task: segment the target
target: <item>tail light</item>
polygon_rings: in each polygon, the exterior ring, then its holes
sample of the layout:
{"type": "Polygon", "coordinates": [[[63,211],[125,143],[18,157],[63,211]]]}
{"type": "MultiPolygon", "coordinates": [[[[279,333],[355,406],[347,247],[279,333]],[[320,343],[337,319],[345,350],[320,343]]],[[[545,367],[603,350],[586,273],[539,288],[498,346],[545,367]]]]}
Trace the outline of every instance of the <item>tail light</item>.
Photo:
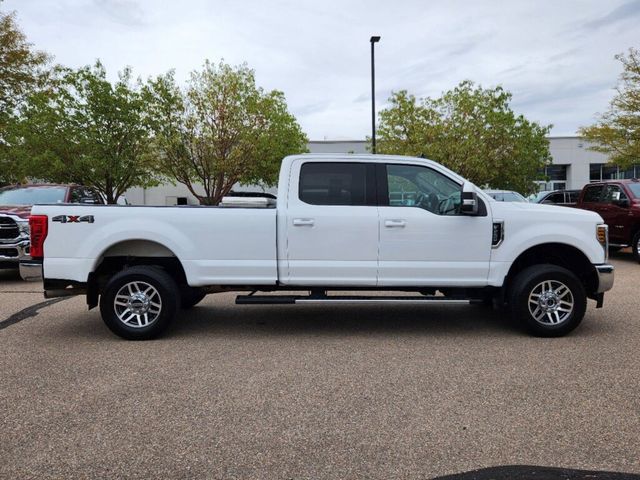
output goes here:
{"type": "Polygon", "coordinates": [[[30,254],[32,258],[44,258],[44,252],[43,247],[48,231],[48,217],[45,215],[32,215],[29,217],[30,233],[30,239],[31,243],[30,250],[30,254]]]}

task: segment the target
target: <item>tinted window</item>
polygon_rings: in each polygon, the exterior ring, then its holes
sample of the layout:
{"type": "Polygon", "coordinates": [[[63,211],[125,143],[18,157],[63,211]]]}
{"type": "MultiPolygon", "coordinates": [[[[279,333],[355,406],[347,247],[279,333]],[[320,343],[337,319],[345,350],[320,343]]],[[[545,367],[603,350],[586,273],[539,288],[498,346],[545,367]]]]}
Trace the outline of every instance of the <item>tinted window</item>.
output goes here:
{"type": "Polygon", "coordinates": [[[103,203],[101,198],[96,191],[90,188],[84,187],[72,187],[69,202],[72,203],[101,204],[103,203]]]}
{"type": "Polygon", "coordinates": [[[442,174],[430,168],[414,165],[387,165],[388,198],[390,206],[403,206],[418,207],[440,215],[458,215],[461,202],[461,185],[442,174]]]}
{"type": "Polygon", "coordinates": [[[599,186],[595,186],[587,187],[584,194],[583,201],[586,202],[599,202],[603,187],[602,185],[599,186]]]}
{"type": "Polygon", "coordinates": [[[367,205],[367,186],[366,177],[367,165],[363,163],[347,163],[311,162],[302,164],[300,176],[299,195],[300,200],[306,203],[316,205],[367,205]]]}
{"type": "Polygon", "coordinates": [[[542,203],[551,204],[556,204],[563,203],[565,202],[564,193],[565,192],[557,192],[551,194],[545,198],[542,202],[542,203]]]}
{"type": "Polygon", "coordinates": [[[579,196],[580,191],[570,191],[572,192],[567,192],[568,198],[569,196],[568,201],[570,203],[577,203],[579,196]]]}
{"type": "Polygon", "coordinates": [[[30,187],[14,189],[6,189],[0,190],[0,205],[32,205],[39,204],[62,203],[65,201],[66,191],[66,187],[55,187],[43,186],[41,187],[30,187]]]}
{"type": "Polygon", "coordinates": [[[497,201],[504,201],[504,195],[501,193],[489,193],[490,196],[497,201]]]}

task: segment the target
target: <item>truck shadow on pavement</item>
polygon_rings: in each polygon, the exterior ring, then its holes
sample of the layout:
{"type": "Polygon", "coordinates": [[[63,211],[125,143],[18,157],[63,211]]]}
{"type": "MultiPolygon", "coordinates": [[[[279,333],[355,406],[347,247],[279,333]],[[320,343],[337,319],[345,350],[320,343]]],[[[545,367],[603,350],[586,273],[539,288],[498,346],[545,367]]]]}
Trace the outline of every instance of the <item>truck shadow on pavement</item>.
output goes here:
{"type": "MultiPolygon", "coordinates": [[[[462,338],[479,337],[496,338],[530,337],[528,333],[512,321],[506,310],[496,310],[476,305],[436,306],[418,306],[402,305],[390,306],[362,305],[320,306],[316,305],[294,306],[237,306],[229,303],[228,296],[222,303],[217,295],[211,295],[200,304],[188,311],[181,311],[160,340],[190,337],[196,338],[225,336],[229,337],[312,336],[374,335],[415,336],[456,336],[462,338]]],[[[64,322],[55,326],[57,334],[68,338],[107,339],[120,340],[108,330],[101,320],[99,310],[90,311],[80,310],[67,317],[64,322]]],[[[598,336],[613,328],[610,323],[599,321],[591,304],[582,324],[570,334],[571,338],[586,338],[598,336]]]]}
{"type": "MultiPolygon", "coordinates": [[[[506,310],[496,310],[475,305],[461,306],[358,306],[353,305],[336,307],[318,306],[251,306],[221,307],[204,304],[182,314],[174,323],[167,333],[167,337],[198,335],[315,335],[374,334],[446,336],[453,335],[464,337],[478,336],[525,337],[530,335],[513,321],[506,310]]],[[[570,336],[584,336],[599,335],[603,322],[590,321],[589,310],[583,322],[570,336]]]]}

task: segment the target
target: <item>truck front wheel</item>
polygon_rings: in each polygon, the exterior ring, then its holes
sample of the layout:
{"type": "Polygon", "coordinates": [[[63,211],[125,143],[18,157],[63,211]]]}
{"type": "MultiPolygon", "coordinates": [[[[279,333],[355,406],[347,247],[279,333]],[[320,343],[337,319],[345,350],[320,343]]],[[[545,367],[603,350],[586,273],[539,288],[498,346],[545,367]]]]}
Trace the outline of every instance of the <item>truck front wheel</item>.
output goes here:
{"type": "Polygon", "coordinates": [[[545,264],[532,266],[525,269],[516,276],[510,290],[509,303],[513,319],[521,324],[533,335],[547,337],[557,337],[565,335],[575,329],[581,323],[586,311],[586,295],[583,285],[575,275],[567,269],[555,265],[545,264]]]}
{"type": "Polygon", "coordinates": [[[638,231],[634,236],[632,242],[632,251],[633,255],[636,260],[636,261],[640,262],[640,231],[638,231]]]}
{"type": "Polygon", "coordinates": [[[145,340],[158,337],[169,325],[175,316],[180,302],[179,290],[173,279],[163,270],[157,267],[149,266],[137,266],[123,270],[112,277],[107,284],[100,298],[100,309],[103,320],[109,329],[118,336],[131,340],[145,340]]]}

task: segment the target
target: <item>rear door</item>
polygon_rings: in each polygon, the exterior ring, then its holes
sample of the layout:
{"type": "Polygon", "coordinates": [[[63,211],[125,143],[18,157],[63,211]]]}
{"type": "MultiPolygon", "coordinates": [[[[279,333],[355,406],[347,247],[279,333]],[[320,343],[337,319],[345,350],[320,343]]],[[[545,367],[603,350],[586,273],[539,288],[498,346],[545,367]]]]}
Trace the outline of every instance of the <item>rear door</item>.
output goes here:
{"type": "Polygon", "coordinates": [[[378,209],[376,205],[375,168],[373,164],[362,162],[336,162],[299,159],[292,164],[286,211],[286,233],[287,270],[281,282],[286,285],[309,286],[375,286],[377,279],[378,257],[378,209]]]}
{"type": "Polygon", "coordinates": [[[602,196],[605,186],[602,184],[588,185],[585,188],[579,203],[579,207],[585,209],[593,211],[601,215],[607,224],[607,210],[602,201],[602,196]]]}

